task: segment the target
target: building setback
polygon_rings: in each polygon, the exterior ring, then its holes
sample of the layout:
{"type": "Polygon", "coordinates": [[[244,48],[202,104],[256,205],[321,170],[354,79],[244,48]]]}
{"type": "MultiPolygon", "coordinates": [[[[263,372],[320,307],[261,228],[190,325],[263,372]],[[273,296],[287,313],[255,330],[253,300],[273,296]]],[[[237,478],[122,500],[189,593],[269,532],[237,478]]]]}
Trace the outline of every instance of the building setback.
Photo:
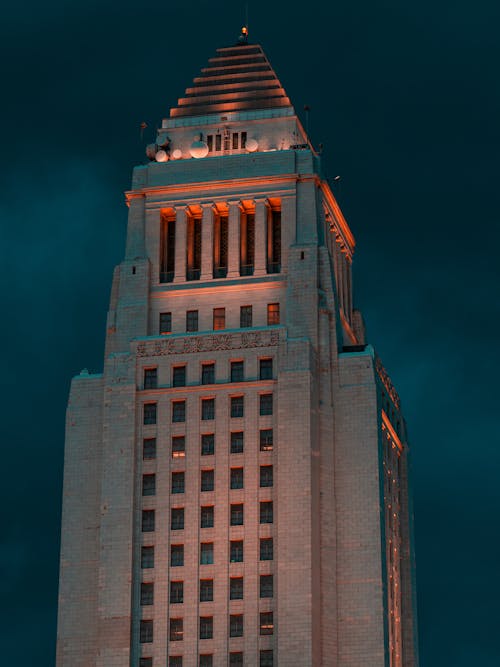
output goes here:
{"type": "Polygon", "coordinates": [[[219,49],[159,129],[156,144],[148,147],[149,164],[134,168],[131,190],[126,195],[129,212],[125,260],[114,270],[102,374],[83,372],[73,379],[67,412],[57,658],[57,667],[413,667],[417,665],[414,576],[406,430],[397,393],[365,335],[361,314],[353,308],[351,269],[355,240],[321,171],[320,160],[260,45],[248,44],[244,35],[235,46],[219,49]]]}

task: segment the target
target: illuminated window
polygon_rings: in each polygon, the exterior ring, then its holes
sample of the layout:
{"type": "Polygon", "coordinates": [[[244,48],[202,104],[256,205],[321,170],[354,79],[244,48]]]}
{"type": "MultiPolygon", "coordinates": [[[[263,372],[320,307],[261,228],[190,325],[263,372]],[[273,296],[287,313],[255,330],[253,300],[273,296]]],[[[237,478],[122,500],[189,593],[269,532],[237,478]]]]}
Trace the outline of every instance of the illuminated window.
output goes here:
{"type": "Polygon", "coordinates": [[[172,422],[185,422],[186,416],[186,406],[185,400],[180,401],[172,401],[172,422]]]}
{"type": "Polygon", "coordinates": [[[231,504],[230,509],[230,525],[243,525],[244,521],[244,509],[243,504],[231,504]]]}
{"type": "Polygon", "coordinates": [[[262,416],[269,415],[273,415],[273,394],[260,394],[260,415],[262,416]]]}
{"type": "Polygon", "coordinates": [[[273,612],[260,612],[260,635],[272,635],[274,630],[273,616],[273,612]]]}
{"type": "Polygon", "coordinates": [[[230,637],[238,637],[243,636],[243,614],[235,614],[230,616],[230,637]]]}
{"type": "Polygon", "coordinates": [[[180,366],[174,366],[173,370],[172,387],[177,387],[186,386],[186,365],[180,366]]]}
{"type": "Polygon", "coordinates": [[[207,399],[202,399],[201,404],[201,420],[211,420],[215,419],[215,398],[205,398],[207,399]]]}
{"type": "Polygon", "coordinates": [[[225,308],[213,308],[213,330],[221,330],[225,329],[225,308]]]}
{"type": "Polygon", "coordinates": [[[214,491],[214,470],[213,469],[209,470],[201,470],[201,492],[214,491]]]}
{"type": "Polygon", "coordinates": [[[273,379],[273,361],[271,358],[259,359],[259,376],[261,380],[273,379]]]}
{"type": "Polygon", "coordinates": [[[172,472],[172,476],[171,491],[172,494],[183,494],[185,491],[185,472],[172,472]]]}
{"type": "Polygon", "coordinates": [[[153,620],[140,620],[140,643],[153,643],[153,620]]]}
{"type": "Polygon", "coordinates": [[[160,335],[166,335],[172,333],[172,316],[171,312],[164,312],[159,315],[160,319],[159,324],[159,331],[160,335]]]}
{"type": "Polygon", "coordinates": [[[273,667],[273,651],[271,650],[261,650],[260,653],[260,658],[259,667],[273,667]]]}
{"type": "Polygon", "coordinates": [[[212,528],[214,525],[214,506],[202,506],[200,514],[200,528],[212,528]]]}
{"type": "Polygon", "coordinates": [[[156,438],[148,438],[143,440],[143,460],[152,460],[156,458],[156,438]]]}
{"type": "Polygon", "coordinates": [[[141,569],[149,569],[154,568],[154,546],[142,546],[141,549],[141,569]]]}
{"type": "Polygon", "coordinates": [[[154,604],[154,583],[141,583],[140,602],[141,606],[148,606],[154,604]]]}
{"type": "Polygon", "coordinates": [[[170,604],[178,604],[183,603],[183,581],[170,581],[170,604]]]}
{"type": "Polygon", "coordinates": [[[240,418],[244,416],[244,396],[237,396],[235,397],[231,397],[231,418],[240,418]]]}
{"type": "Polygon", "coordinates": [[[230,472],[230,489],[242,489],[244,486],[244,471],[242,467],[232,468],[230,472]]]}
{"type": "Polygon", "coordinates": [[[206,617],[200,617],[199,634],[200,639],[213,639],[213,617],[208,616],[206,617]]]}
{"type": "Polygon", "coordinates": [[[240,382],[244,380],[244,361],[231,361],[231,382],[240,382]]]}
{"type": "Polygon", "coordinates": [[[157,418],[157,403],[145,403],[143,409],[144,410],[143,415],[143,421],[144,425],[156,424],[157,418]]]}
{"type": "Polygon", "coordinates": [[[202,434],[201,439],[201,455],[214,455],[215,439],[214,434],[202,434]]]}
{"type": "Polygon", "coordinates": [[[183,641],[183,618],[170,618],[170,628],[169,637],[170,641],[183,641]]]}
{"type": "Polygon", "coordinates": [[[243,540],[234,540],[230,542],[230,562],[243,562],[243,540]]]}
{"type": "Polygon", "coordinates": [[[213,667],[213,655],[211,654],[200,654],[199,659],[199,667],[213,667]]]}
{"type": "Polygon", "coordinates": [[[158,384],[157,372],[157,368],[150,368],[148,369],[144,369],[144,388],[145,390],[149,389],[153,389],[157,388],[158,384]]]}
{"type": "Polygon", "coordinates": [[[170,563],[172,567],[180,567],[184,565],[184,544],[171,544],[171,552],[170,563]]]}
{"type": "Polygon", "coordinates": [[[273,501],[265,501],[260,503],[260,524],[269,523],[273,523],[273,501]]]}
{"type": "Polygon", "coordinates": [[[273,429],[261,429],[260,432],[260,451],[272,451],[273,447],[273,429]]]}
{"type": "Polygon", "coordinates": [[[155,532],[155,510],[142,510],[142,532],[155,532]]]}
{"type": "Polygon", "coordinates": [[[156,474],[147,474],[142,476],[142,496],[151,496],[155,495],[156,491],[156,474]]]}
{"type": "Polygon", "coordinates": [[[260,487],[273,487],[273,466],[271,465],[260,466],[260,487]]]}
{"type": "Polygon", "coordinates": [[[185,458],[185,436],[172,436],[172,458],[185,458]]]}
{"type": "Polygon", "coordinates": [[[265,561],[269,560],[273,560],[273,538],[260,538],[260,560],[265,561]]]}
{"type": "Polygon", "coordinates": [[[267,305],[267,325],[278,325],[280,322],[280,303],[272,303],[267,305]]]}
{"type": "Polygon", "coordinates": [[[231,432],[230,437],[230,450],[232,454],[243,453],[244,447],[244,433],[241,431],[237,432],[231,432]]]}
{"type": "Polygon", "coordinates": [[[243,577],[230,577],[230,600],[239,599],[243,599],[243,577]]]}
{"type": "Polygon", "coordinates": [[[191,310],[186,312],[186,332],[194,332],[198,331],[198,310],[191,310]]]}
{"type": "Polygon", "coordinates": [[[200,602],[213,601],[213,579],[202,579],[200,581],[200,585],[199,592],[200,602]]]}
{"type": "Polygon", "coordinates": [[[206,363],[202,364],[201,384],[205,385],[210,384],[215,384],[215,363],[211,362],[212,363],[206,363]]]}
{"type": "Polygon", "coordinates": [[[240,306],[240,328],[252,327],[252,306],[240,306]]]}
{"type": "Polygon", "coordinates": [[[229,667],[243,667],[243,653],[241,652],[231,652],[229,658],[229,667]]]}
{"type": "Polygon", "coordinates": [[[260,598],[273,598],[273,575],[260,575],[260,598]]]}
{"type": "Polygon", "coordinates": [[[171,508],[171,530],[184,530],[184,508],[171,508]]]}
{"type": "Polygon", "coordinates": [[[214,560],[214,545],[212,541],[207,543],[201,543],[200,548],[200,564],[213,564],[214,560]]]}

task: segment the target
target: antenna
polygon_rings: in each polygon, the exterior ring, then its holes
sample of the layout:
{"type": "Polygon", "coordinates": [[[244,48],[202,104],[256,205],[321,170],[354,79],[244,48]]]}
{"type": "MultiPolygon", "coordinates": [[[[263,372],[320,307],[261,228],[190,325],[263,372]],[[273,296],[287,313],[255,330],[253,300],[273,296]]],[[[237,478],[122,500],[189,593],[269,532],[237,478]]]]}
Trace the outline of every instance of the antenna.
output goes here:
{"type": "Polygon", "coordinates": [[[310,106],[308,105],[304,105],[304,109],[306,117],[306,133],[308,139],[309,137],[309,118],[310,106]]]}
{"type": "Polygon", "coordinates": [[[245,5],[245,25],[247,29],[247,36],[248,34],[249,29],[248,6],[248,1],[245,5]]]}

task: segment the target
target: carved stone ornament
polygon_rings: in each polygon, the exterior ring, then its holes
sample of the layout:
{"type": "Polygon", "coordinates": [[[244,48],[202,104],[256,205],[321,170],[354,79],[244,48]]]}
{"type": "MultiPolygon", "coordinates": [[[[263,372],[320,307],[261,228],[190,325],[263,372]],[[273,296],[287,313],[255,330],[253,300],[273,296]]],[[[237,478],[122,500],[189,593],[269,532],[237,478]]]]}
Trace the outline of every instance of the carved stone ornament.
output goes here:
{"type": "Polygon", "coordinates": [[[395,405],[398,410],[400,409],[400,400],[398,395],[387,372],[380,361],[379,357],[376,357],[375,362],[376,369],[378,374],[381,381],[395,405]]]}

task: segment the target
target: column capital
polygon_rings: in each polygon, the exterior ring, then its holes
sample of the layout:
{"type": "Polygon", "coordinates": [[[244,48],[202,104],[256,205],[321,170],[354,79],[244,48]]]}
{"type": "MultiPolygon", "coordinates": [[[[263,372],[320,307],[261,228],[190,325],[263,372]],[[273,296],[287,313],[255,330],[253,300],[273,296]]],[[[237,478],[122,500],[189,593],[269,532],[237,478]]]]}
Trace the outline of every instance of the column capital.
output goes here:
{"type": "Polygon", "coordinates": [[[228,200],[227,202],[229,207],[238,207],[242,212],[244,209],[243,205],[240,199],[235,199],[233,200],[228,200]]]}
{"type": "Polygon", "coordinates": [[[202,202],[200,205],[203,210],[209,209],[213,209],[215,205],[213,201],[211,202],[202,202]]]}

